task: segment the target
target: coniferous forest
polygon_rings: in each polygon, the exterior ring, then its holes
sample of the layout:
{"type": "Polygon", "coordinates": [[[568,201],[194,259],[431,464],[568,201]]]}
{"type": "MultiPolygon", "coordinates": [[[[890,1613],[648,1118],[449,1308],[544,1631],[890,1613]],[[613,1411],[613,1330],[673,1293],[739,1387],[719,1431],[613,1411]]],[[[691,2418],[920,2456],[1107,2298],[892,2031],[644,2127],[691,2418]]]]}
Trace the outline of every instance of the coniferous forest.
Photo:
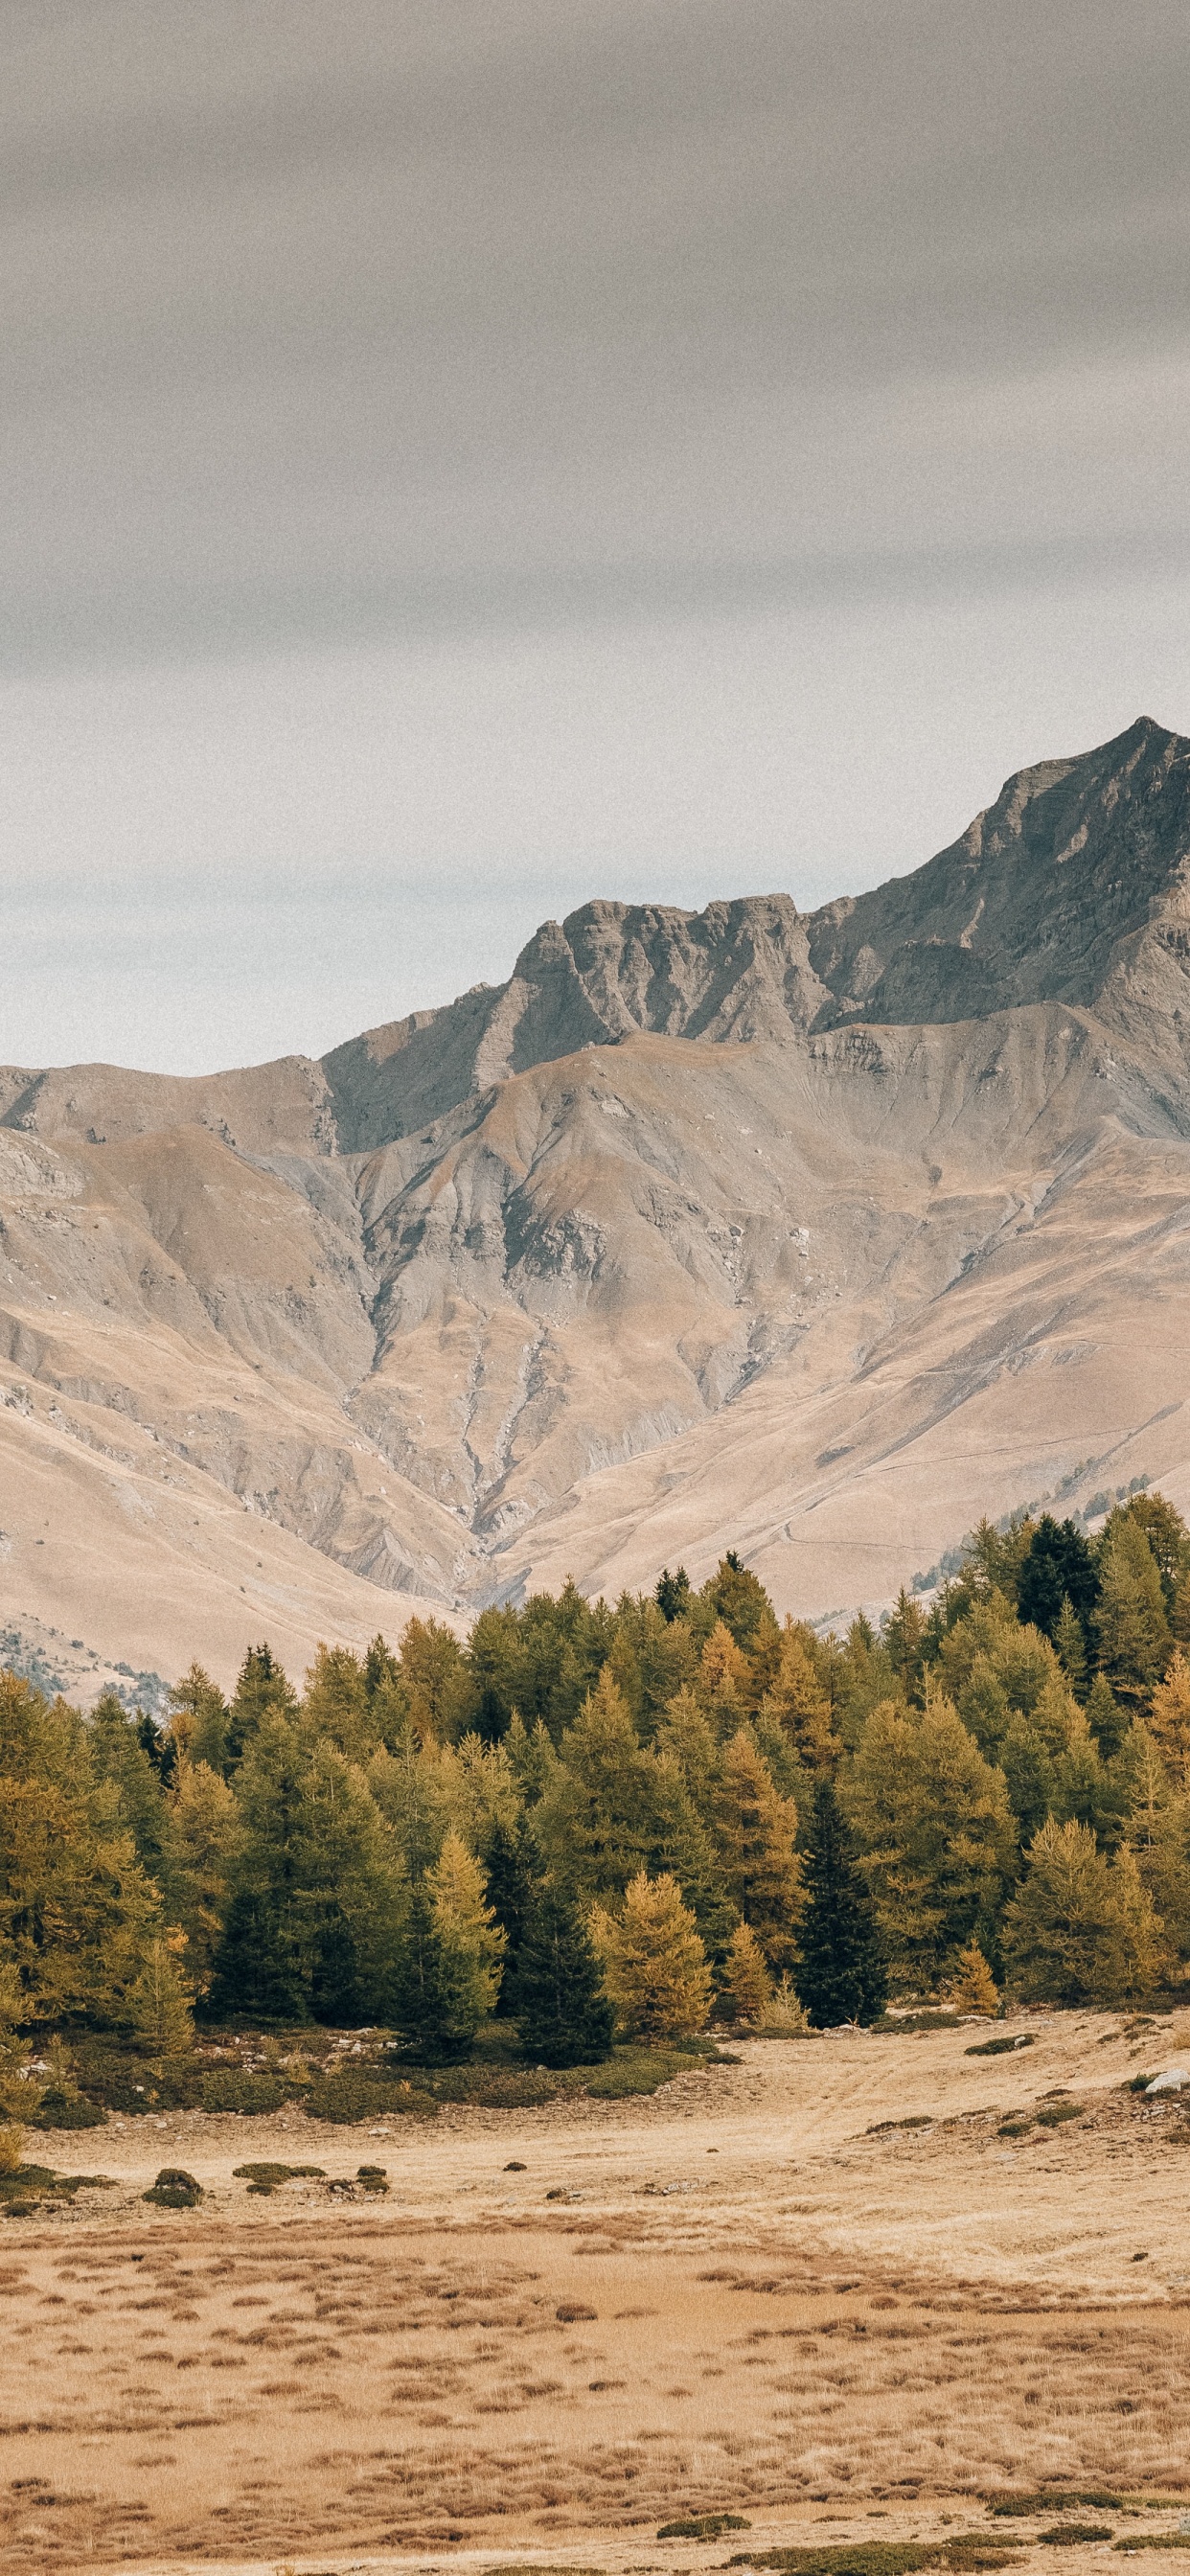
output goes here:
{"type": "Polygon", "coordinates": [[[63,2115],[77,2095],[70,2051],[86,2040],[179,2066],[200,2026],[385,2032],[394,2065],[457,2066],[490,2031],[529,2067],[596,2067],[615,2045],[674,2046],[715,2022],[786,2031],[881,2018],[889,1999],[943,1997],[993,2012],[1001,1996],[1057,2004],[1136,2002],[1184,1984],[1190,1963],[1190,1532],[1161,1494],[1138,1492],[1111,1512],[1098,1538],[1046,1516],[978,1528],[928,1608],[905,1592],[877,1630],[861,1615],[842,1636],[776,1616],[760,1582],[731,1554],[700,1589],[666,1570],[652,1595],[591,1604],[575,1588],[482,1613],[464,1644],[434,1618],[411,1620],[394,1652],[379,1636],[364,1656],[322,1647],[300,1691],[263,1643],[248,1652],[230,1701],[195,1662],[160,1723],[106,1696],[88,1717],[10,1673],[0,1674],[0,2047],[9,2075],[34,2042],[63,2115]]]}

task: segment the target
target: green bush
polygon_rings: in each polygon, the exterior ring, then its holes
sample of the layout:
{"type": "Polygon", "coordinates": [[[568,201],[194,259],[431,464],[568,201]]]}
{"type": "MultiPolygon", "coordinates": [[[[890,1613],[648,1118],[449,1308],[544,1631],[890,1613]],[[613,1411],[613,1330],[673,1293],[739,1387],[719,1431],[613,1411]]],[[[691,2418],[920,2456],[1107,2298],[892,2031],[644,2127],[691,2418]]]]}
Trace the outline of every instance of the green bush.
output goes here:
{"type": "Polygon", "coordinates": [[[351,2072],[315,2080],[303,2097],[309,2116],[335,2125],[351,2125],[373,2120],[385,2120],[405,2116],[431,2120],[438,2115],[439,2102],[429,2090],[382,2076],[351,2072]]]}
{"type": "Polygon", "coordinates": [[[751,2527],[747,2519],[736,2514],[725,2512],[686,2517],[663,2524],[657,2531],[657,2539],[686,2538],[701,2541],[713,2541],[729,2530],[745,2530],[751,2527]]]}
{"type": "Polygon", "coordinates": [[[968,2046],[963,2053],[971,2057],[994,2057],[1015,2052],[1035,2045],[1035,2040],[1031,2034],[1012,2035],[1006,2034],[985,2042],[968,2046]]]}
{"type": "MultiPolygon", "coordinates": [[[[627,2046],[616,2050],[606,2064],[575,2070],[581,2090],[591,2098],[611,2099],[650,2094],[678,2076],[691,2071],[693,2052],[688,2049],[631,2047],[627,2046]]],[[[699,2055],[705,2060],[707,2053],[700,2050],[699,2055]]]]}
{"type": "Polygon", "coordinates": [[[752,2566],[776,2571],[776,2576],[913,2576],[916,2570],[939,2568],[960,2572],[997,2569],[1010,2563],[1011,2552],[1023,2544],[1000,2534],[991,2538],[975,2533],[957,2535],[938,2542],[915,2541],[893,2542],[882,2540],[776,2548],[760,2553],[741,2553],[726,2562],[728,2566],[752,2566]]]}
{"type": "Polygon", "coordinates": [[[574,2091],[574,2084],[564,2088],[555,2072],[471,2065],[428,2073],[421,2079],[437,2101],[478,2107],[515,2109],[535,2107],[555,2100],[565,2090],[574,2091]]]}
{"type": "Polygon", "coordinates": [[[1086,2107],[1077,2102],[1065,2101],[1042,2102],[1035,2114],[1036,2121],[1045,2127],[1054,2128],[1084,2116],[1086,2107]]]}
{"type": "Polygon", "coordinates": [[[1067,2546],[1111,2540],[1112,2536],[1111,2526],[1075,2523],[1071,2522],[1056,2525],[1039,2533],[1036,2537],[1041,2544],[1067,2546]]]}
{"type": "Polygon", "coordinates": [[[997,2497],[990,2500],[990,2512],[995,2517],[1032,2517],[1053,2512],[1065,2512],[1077,2508],[1096,2508],[1100,2510],[1122,2510],[1126,2499],[1118,2492],[1098,2489],[1051,2491],[997,2497]]]}
{"type": "Polygon", "coordinates": [[[233,2177],[247,2179],[250,2191],[266,2195],[293,2178],[325,2178],[325,2168],[312,2164],[290,2164],[274,2162],[255,2162],[241,2165],[233,2169],[233,2177]]]}
{"type": "Polygon", "coordinates": [[[218,2068],[201,2075],[198,2106],[207,2113],[235,2113],[260,2116],[272,2113],[304,2091],[292,2078],[278,2073],[249,2073],[230,2068],[218,2068]]]}
{"type": "Polygon", "coordinates": [[[159,2171],[154,2185],[141,2196],[144,2201],[163,2208],[181,2209],[195,2207],[205,2196],[195,2177],[183,2169],[165,2168],[159,2171]]]}
{"type": "Polygon", "coordinates": [[[43,2130],[81,2130],[106,2124],[107,2113],[100,2105],[79,2094],[68,2094],[56,2088],[47,2088],[42,2094],[37,2110],[28,2118],[27,2126],[43,2130]]]}

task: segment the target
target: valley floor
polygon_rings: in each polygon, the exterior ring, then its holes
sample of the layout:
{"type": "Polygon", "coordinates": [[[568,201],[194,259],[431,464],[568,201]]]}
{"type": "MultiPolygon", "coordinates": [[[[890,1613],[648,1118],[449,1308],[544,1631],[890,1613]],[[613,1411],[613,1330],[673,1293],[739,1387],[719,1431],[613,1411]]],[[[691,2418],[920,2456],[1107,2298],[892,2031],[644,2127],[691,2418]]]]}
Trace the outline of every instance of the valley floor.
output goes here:
{"type": "MultiPolygon", "coordinates": [[[[7,2570],[336,2570],[408,2565],[698,2576],[744,2546],[1007,2533],[1018,2569],[1087,2565],[1103,2545],[1039,2546],[1039,2532],[1066,2518],[1114,2535],[1173,2534],[1190,2497],[1183,2394],[1190,2351],[1190,2118],[1122,2089],[1130,2075],[1190,2061],[1190,2016],[1138,2027],[1108,2014],[1038,2014],[1010,2025],[1035,2043],[1014,2056],[970,2057],[989,2029],[745,2044],[739,2066],[696,2068],[653,2098],[503,2113],[447,2109],[436,2123],[329,2129],[294,2111],[266,2120],[183,2114],[36,2140],[35,2152],[58,2170],[112,2178],[65,2212],[6,2223],[0,2248],[0,2568],[7,2570]],[[1045,2484],[1132,2489],[1166,2504],[997,2522],[988,2500],[1045,2484]],[[752,2528],[706,2544],[655,2539],[660,2521],[712,2509],[741,2514],[752,2528]],[[139,2197],[162,2165],[186,2166],[207,2193],[193,2213],[152,2209],[139,2197]],[[233,2167],[266,2159],[319,2164],[325,2173],[254,2198],[233,2167]],[[1083,2105],[1081,2116],[1005,2139],[1000,2125],[1051,2095],[1083,2105]],[[366,2160],[387,2166],[389,2197],[369,2202],[343,2191],[366,2160]]],[[[1183,2561],[1147,2550],[1154,2571],[1183,2561]]]]}

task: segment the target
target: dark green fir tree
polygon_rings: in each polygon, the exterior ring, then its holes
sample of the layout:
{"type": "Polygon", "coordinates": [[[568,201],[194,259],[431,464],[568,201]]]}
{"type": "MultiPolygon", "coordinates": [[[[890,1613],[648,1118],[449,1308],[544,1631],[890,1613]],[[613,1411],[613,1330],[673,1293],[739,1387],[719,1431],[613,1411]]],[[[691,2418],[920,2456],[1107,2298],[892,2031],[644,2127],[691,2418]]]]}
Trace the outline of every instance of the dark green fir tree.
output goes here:
{"type": "Polygon", "coordinates": [[[610,2054],[614,2024],[614,2009],[603,1991],[601,1968],[580,1912],[548,1881],[539,1889],[524,1926],[512,1990],[513,2008],[518,2013],[522,2053],[536,2063],[564,2067],[601,2061],[610,2054]]]}
{"type": "Polygon", "coordinates": [[[482,1854],[488,1903],[506,1937],[505,1974],[496,2009],[497,2016],[508,2015],[513,2009],[510,1999],[528,1918],[532,1910],[539,1883],[539,1864],[535,1869],[536,1853],[522,1822],[510,1824],[497,1817],[482,1854]]]}
{"type": "Polygon", "coordinates": [[[856,1862],[854,1844],[830,1779],[821,1777],[815,1791],[810,1842],[803,1861],[803,1889],[807,1901],[800,1934],[800,1965],[796,1980],[798,1992],[813,2025],[822,2028],[853,2021],[868,2025],[882,2012],[887,1997],[887,1971],[871,1896],[856,1862]]]}
{"type": "Polygon", "coordinates": [[[409,2044],[414,2057],[432,2065],[456,2062],[469,2054],[474,2032],[474,2018],[457,2011],[450,1969],[431,1896],[423,1876],[415,1881],[393,1982],[392,2005],[394,2024],[409,2044]]]}

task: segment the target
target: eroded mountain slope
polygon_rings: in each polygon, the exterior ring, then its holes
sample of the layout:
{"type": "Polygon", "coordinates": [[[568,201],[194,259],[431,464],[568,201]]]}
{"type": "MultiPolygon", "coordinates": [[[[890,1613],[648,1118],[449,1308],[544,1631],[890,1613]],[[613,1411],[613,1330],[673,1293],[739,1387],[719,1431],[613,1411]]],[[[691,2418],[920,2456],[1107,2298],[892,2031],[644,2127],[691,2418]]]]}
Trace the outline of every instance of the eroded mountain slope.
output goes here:
{"type": "Polygon", "coordinates": [[[296,1661],[318,1637],[398,1627],[412,1600],[465,1612],[500,1590],[574,1573],[588,1586],[651,1582],[663,1557],[703,1570],[727,1544],[742,1546],[783,1604],[815,1612],[878,1599],[937,1553],[973,1515],[1070,1482],[1085,1495],[1108,1470],[1185,1478],[1183,1237],[1189,1216],[1190,745],[1143,721],[1102,751],[1019,774],[957,844],[911,876],[806,917],[783,895],[712,905],[701,915],[597,903],[535,935],[509,979],[333,1052],[190,1082],[96,1066],[0,1074],[0,1513],[8,1610],[80,1627],[103,1650],[169,1672],[197,1649],[230,1663],[265,1628],[296,1661]]]}

